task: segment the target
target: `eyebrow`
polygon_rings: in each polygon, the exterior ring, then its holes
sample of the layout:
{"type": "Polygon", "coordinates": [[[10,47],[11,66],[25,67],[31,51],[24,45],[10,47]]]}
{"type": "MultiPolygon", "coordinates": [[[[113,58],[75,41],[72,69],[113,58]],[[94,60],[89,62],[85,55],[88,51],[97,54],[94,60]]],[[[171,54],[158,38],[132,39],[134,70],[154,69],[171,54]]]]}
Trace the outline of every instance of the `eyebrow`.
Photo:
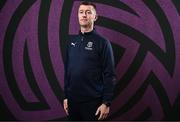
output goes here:
{"type": "MultiPolygon", "coordinates": [[[[79,11],[83,11],[85,9],[79,9],[79,11]]],[[[84,11],[92,11],[88,9],[87,9],[84,11]]]]}

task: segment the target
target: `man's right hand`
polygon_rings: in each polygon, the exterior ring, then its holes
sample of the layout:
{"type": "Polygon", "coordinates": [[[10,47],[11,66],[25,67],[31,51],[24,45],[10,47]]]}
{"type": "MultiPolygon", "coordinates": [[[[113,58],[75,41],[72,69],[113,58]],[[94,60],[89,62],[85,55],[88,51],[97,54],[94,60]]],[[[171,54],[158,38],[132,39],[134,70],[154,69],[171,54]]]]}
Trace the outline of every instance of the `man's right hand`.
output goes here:
{"type": "Polygon", "coordinates": [[[64,109],[67,115],[68,115],[68,99],[64,99],[64,104],[63,102],[64,108],[64,109]]]}

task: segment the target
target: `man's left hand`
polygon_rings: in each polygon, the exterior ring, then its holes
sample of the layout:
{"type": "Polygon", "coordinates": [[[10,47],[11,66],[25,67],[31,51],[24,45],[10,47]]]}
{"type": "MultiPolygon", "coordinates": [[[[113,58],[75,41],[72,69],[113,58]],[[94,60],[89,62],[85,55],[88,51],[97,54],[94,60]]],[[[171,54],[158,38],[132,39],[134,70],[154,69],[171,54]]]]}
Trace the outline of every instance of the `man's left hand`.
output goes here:
{"type": "Polygon", "coordinates": [[[108,107],[104,104],[100,105],[102,106],[99,106],[97,110],[95,115],[98,115],[100,112],[100,115],[98,119],[98,120],[102,120],[106,119],[109,113],[110,107],[108,107]]]}

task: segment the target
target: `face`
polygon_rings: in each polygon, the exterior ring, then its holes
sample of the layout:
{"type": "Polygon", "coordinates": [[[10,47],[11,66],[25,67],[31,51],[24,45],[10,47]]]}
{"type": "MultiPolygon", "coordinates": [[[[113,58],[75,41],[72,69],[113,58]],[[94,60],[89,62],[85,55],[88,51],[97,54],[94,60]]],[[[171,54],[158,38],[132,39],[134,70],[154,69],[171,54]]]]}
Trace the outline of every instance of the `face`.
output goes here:
{"type": "Polygon", "coordinates": [[[83,27],[88,27],[93,26],[95,21],[96,21],[97,17],[96,16],[96,11],[93,6],[89,5],[80,5],[78,12],[78,17],[80,26],[83,27]]]}

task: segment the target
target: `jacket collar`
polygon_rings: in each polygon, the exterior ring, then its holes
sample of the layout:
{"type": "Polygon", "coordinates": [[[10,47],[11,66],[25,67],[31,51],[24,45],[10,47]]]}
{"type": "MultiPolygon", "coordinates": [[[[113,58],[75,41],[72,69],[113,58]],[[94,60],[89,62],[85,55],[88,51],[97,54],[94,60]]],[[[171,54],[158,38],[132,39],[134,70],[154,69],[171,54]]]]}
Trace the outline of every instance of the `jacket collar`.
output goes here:
{"type": "Polygon", "coordinates": [[[97,32],[95,30],[94,28],[93,30],[89,32],[84,32],[83,34],[80,30],[79,33],[79,35],[84,35],[82,36],[86,35],[90,35],[97,32]]]}

